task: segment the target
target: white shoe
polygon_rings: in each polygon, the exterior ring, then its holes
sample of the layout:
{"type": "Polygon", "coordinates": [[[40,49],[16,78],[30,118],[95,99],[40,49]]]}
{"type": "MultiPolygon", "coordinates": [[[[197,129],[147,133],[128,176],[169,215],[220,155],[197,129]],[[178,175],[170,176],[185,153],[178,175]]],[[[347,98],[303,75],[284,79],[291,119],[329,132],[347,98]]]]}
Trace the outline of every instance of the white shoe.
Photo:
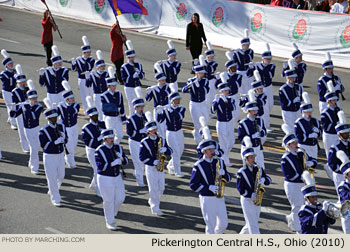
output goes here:
{"type": "Polygon", "coordinates": [[[164,213],[160,210],[152,210],[152,214],[154,214],[158,216],[162,216],[164,213]]]}
{"type": "Polygon", "coordinates": [[[23,152],[26,153],[31,153],[29,152],[31,151],[27,150],[22,149],[23,152]]]}
{"type": "Polygon", "coordinates": [[[11,125],[11,129],[16,130],[17,130],[17,127],[13,125],[11,125]]]}
{"type": "Polygon", "coordinates": [[[291,231],[295,232],[292,221],[292,218],[288,215],[286,215],[286,219],[288,226],[288,227],[291,231]]]}
{"type": "Polygon", "coordinates": [[[270,133],[274,130],[272,128],[268,128],[267,131],[267,133],[270,133]]]}
{"type": "Polygon", "coordinates": [[[110,230],[114,230],[112,231],[117,230],[116,226],[114,225],[106,224],[106,228],[110,230]]]}
{"type": "Polygon", "coordinates": [[[62,206],[61,203],[53,202],[51,203],[56,207],[61,207],[62,206]]]}
{"type": "Polygon", "coordinates": [[[230,162],[224,164],[228,167],[232,167],[234,165],[230,162]]]}
{"type": "Polygon", "coordinates": [[[31,170],[31,174],[38,175],[39,173],[39,171],[35,170],[31,170]]]}
{"type": "Polygon", "coordinates": [[[173,169],[169,169],[168,167],[168,174],[173,175],[175,174],[173,169]]]}
{"type": "Polygon", "coordinates": [[[145,184],[142,182],[137,182],[137,186],[141,187],[145,187],[145,184]]]}
{"type": "Polygon", "coordinates": [[[175,176],[178,177],[183,177],[185,176],[181,173],[175,173],[175,176]]]}

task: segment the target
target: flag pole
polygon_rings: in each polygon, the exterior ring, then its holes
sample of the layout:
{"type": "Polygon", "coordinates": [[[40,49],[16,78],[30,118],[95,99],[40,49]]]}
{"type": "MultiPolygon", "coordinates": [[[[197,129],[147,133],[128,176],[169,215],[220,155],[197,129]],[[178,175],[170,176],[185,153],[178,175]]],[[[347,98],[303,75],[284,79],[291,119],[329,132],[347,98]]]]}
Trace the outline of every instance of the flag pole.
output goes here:
{"type": "MultiPolygon", "coordinates": [[[[116,14],[115,17],[117,23],[120,30],[121,36],[124,37],[124,35],[121,28],[119,24],[119,21],[116,14]]],[[[128,49],[126,43],[126,41],[123,42],[126,48],[127,49],[128,49]]]]}
{"type": "Polygon", "coordinates": [[[42,0],[42,1],[45,5],[50,14],[51,19],[52,17],[53,22],[57,28],[58,33],[61,39],[62,39],[62,36],[58,27],[56,23],[50,10],[45,0],[42,0]]]}

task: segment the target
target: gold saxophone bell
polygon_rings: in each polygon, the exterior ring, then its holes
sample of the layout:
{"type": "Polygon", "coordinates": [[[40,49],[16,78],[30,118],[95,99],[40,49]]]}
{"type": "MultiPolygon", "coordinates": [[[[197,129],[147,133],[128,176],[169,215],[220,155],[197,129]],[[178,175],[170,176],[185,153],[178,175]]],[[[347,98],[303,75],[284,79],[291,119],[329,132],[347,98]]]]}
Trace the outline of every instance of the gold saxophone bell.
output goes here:
{"type": "Polygon", "coordinates": [[[302,149],[304,154],[303,159],[304,170],[308,171],[309,172],[312,179],[314,180],[314,175],[315,169],[311,167],[308,167],[307,164],[307,157],[306,150],[304,149],[302,149]]]}
{"type": "Polygon", "coordinates": [[[259,179],[261,178],[262,174],[261,168],[256,164],[255,164],[258,168],[257,175],[256,173],[255,186],[255,191],[254,191],[256,195],[255,199],[253,201],[256,206],[260,206],[262,202],[263,195],[265,191],[265,187],[264,189],[260,184],[259,186],[259,179]]]}
{"type": "Polygon", "coordinates": [[[218,190],[216,194],[216,197],[219,198],[223,198],[224,194],[225,186],[227,184],[227,180],[225,179],[223,175],[218,175],[221,167],[220,160],[217,156],[214,157],[218,160],[216,164],[216,172],[215,185],[218,186],[218,190]]]}
{"type": "Polygon", "coordinates": [[[166,157],[163,153],[159,153],[161,152],[159,151],[162,146],[163,148],[163,142],[161,137],[159,137],[158,146],[157,156],[157,160],[159,160],[160,161],[156,168],[159,172],[163,172],[164,170],[165,163],[166,157]]]}

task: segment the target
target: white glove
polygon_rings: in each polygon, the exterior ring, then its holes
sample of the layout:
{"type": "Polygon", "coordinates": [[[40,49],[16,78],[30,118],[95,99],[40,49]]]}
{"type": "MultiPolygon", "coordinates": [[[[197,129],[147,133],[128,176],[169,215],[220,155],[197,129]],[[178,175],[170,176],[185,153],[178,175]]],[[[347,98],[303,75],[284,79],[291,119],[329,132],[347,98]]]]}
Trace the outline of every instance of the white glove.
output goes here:
{"type": "Polygon", "coordinates": [[[336,92],[337,91],[341,91],[341,86],[337,84],[334,88],[336,92]]]}
{"type": "Polygon", "coordinates": [[[295,97],[293,101],[293,103],[294,103],[300,102],[300,97],[298,96],[299,97],[295,97]]]}
{"type": "Polygon", "coordinates": [[[221,93],[220,97],[223,101],[227,103],[228,101],[226,96],[222,94],[221,93]]]}
{"type": "Polygon", "coordinates": [[[169,113],[172,113],[173,112],[173,108],[169,107],[167,108],[169,109],[167,109],[169,113]]]}
{"type": "Polygon", "coordinates": [[[147,131],[147,129],[145,128],[143,128],[139,130],[140,135],[141,134],[145,134],[147,131]]]}
{"type": "Polygon", "coordinates": [[[40,68],[39,71],[39,75],[43,75],[45,72],[45,68],[40,68]]]}
{"type": "Polygon", "coordinates": [[[118,158],[114,160],[111,164],[111,166],[121,165],[121,163],[122,163],[120,158],[118,158]]]}
{"type": "Polygon", "coordinates": [[[260,185],[264,185],[265,181],[265,177],[264,179],[263,177],[259,179],[258,184],[260,185]]]}
{"type": "Polygon", "coordinates": [[[156,166],[160,164],[160,161],[159,160],[155,160],[153,163],[154,166],[156,166]]]}
{"type": "Polygon", "coordinates": [[[322,210],[326,212],[329,206],[330,202],[328,201],[324,201],[323,204],[322,210]]]}
{"type": "Polygon", "coordinates": [[[209,185],[209,190],[213,192],[215,195],[218,191],[218,186],[214,185],[209,185]]]}
{"type": "Polygon", "coordinates": [[[197,89],[200,85],[197,79],[194,81],[194,84],[196,85],[197,89]]]}
{"type": "Polygon", "coordinates": [[[314,133],[318,133],[317,134],[319,133],[319,129],[317,127],[313,127],[313,129],[312,129],[314,133]]]}
{"type": "Polygon", "coordinates": [[[256,193],[252,193],[251,198],[253,200],[255,200],[256,197],[256,193]]]}
{"type": "Polygon", "coordinates": [[[72,58],[71,61],[74,66],[76,63],[76,62],[75,58],[72,58]]]}
{"type": "Polygon", "coordinates": [[[218,150],[215,150],[214,152],[216,156],[219,156],[220,154],[218,150]]]}
{"type": "Polygon", "coordinates": [[[85,72],[85,79],[88,80],[90,76],[90,73],[89,72],[85,72]]]}
{"type": "Polygon", "coordinates": [[[310,133],[308,137],[311,138],[317,138],[318,137],[317,133],[311,133],[311,135],[310,133]]]}
{"type": "Polygon", "coordinates": [[[167,149],[165,148],[167,147],[161,147],[159,150],[160,153],[165,153],[167,149]]]}
{"type": "Polygon", "coordinates": [[[306,164],[307,167],[311,167],[315,164],[311,161],[307,161],[306,164]]]}
{"type": "Polygon", "coordinates": [[[254,63],[253,62],[249,62],[248,65],[250,69],[253,69],[254,67],[254,63]]]}
{"type": "Polygon", "coordinates": [[[217,174],[222,176],[225,175],[225,170],[221,168],[220,170],[219,168],[219,173],[217,174]]]}
{"type": "Polygon", "coordinates": [[[56,145],[64,143],[64,138],[63,137],[59,137],[54,143],[56,145]]]}
{"type": "Polygon", "coordinates": [[[134,79],[139,78],[139,75],[136,71],[133,75],[133,77],[134,79]]]}
{"type": "Polygon", "coordinates": [[[253,134],[252,137],[253,138],[259,138],[259,132],[257,132],[253,134]]]}

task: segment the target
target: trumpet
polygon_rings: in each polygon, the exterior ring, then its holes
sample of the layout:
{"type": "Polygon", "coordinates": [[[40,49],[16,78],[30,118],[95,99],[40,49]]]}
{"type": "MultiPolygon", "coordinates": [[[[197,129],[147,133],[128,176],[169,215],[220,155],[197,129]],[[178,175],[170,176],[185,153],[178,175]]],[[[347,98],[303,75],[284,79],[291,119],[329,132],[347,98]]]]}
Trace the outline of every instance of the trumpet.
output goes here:
{"type": "Polygon", "coordinates": [[[257,175],[256,173],[255,186],[255,191],[256,196],[253,202],[254,202],[254,205],[259,206],[260,206],[262,202],[263,194],[265,191],[264,186],[263,188],[260,184],[259,186],[259,179],[261,178],[262,174],[262,172],[261,167],[260,167],[256,164],[254,165],[258,167],[257,175]]]}
{"type": "Polygon", "coordinates": [[[326,213],[327,216],[333,219],[338,219],[342,217],[346,219],[350,219],[350,202],[348,199],[341,204],[337,204],[332,202],[331,201],[327,208],[326,213]]]}
{"type": "Polygon", "coordinates": [[[218,190],[216,194],[216,197],[219,198],[223,198],[224,194],[225,186],[227,182],[223,175],[218,175],[221,168],[220,159],[216,156],[214,157],[217,159],[216,168],[215,185],[218,186],[218,190]]]}

